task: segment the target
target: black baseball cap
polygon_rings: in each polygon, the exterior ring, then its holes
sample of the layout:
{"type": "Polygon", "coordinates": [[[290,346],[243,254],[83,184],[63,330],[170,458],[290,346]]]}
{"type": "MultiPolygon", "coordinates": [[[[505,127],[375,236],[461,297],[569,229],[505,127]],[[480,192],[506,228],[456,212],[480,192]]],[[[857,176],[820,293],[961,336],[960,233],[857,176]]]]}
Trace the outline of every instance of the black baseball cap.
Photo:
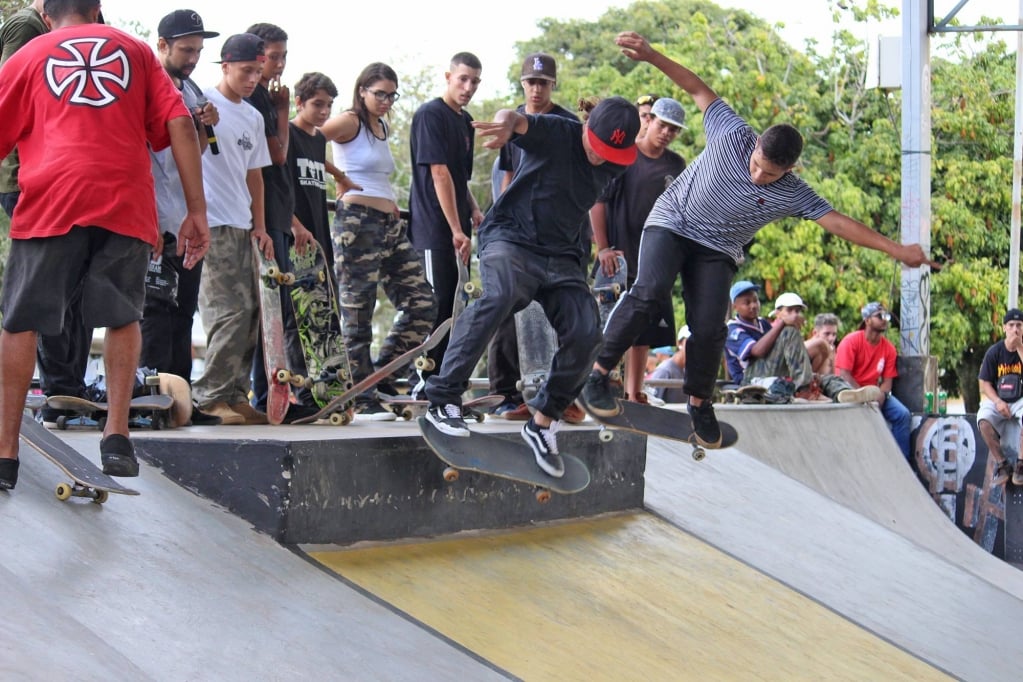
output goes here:
{"type": "Polygon", "coordinates": [[[590,113],[586,125],[587,138],[594,152],[606,161],[614,164],[626,166],[635,162],[637,154],[635,139],[640,127],[640,121],[637,107],[624,98],[615,96],[601,100],[590,113]]]}
{"type": "Polygon", "coordinates": [[[1003,324],[1012,321],[1023,321],[1023,311],[1017,308],[1013,308],[1008,310],[1005,315],[1003,320],[1003,324]]]}
{"type": "Polygon", "coordinates": [[[264,50],[264,40],[255,34],[247,33],[231,35],[222,46],[220,63],[255,61],[262,62],[266,61],[264,50]]]}
{"type": "Polygon", "coordinates": [[[219,32],[206,31],[202,19],[195,11],[187,9],[180,9],[172,12],[162,18],[158,26],[158,37],[166,39],[173,39],[187,36],[198,35],[204,38],[211,38],[219,36],[219,32]]]}

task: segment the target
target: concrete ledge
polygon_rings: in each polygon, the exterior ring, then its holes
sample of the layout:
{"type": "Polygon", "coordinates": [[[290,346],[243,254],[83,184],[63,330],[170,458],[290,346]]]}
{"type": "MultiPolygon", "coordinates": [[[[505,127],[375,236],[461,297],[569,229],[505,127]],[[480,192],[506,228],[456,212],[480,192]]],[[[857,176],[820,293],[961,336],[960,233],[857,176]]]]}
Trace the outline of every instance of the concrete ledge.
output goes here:
{"type": "MultiPolygon", "coordinates": [[[[554,495],[547,505],[537,503],[533,487],[463,471],[459,481],[449,484],[442,479],[443,464],[427,447],[413,424],[398,424],[384,437],[380,428],[310,426],[303,431],[343,437],[330,439],[219,439],[183,437],[182,431],[163,437],[158,433],[134,440],[139,456],[188,489],[223,506],[282,543],[345,544],[366,541],[435,536],[468,530],[497,529],[638,508],[643,506],[646,437],[618,431],[609,443],[599,442],[597,428],[570,428],[559,433],[560,449],[580,457],[591,470],[591,485],[579,495],[554,495]]],[[[519,439],[518,431],[505,423],[495,428],[488,424],[480,427],[499,437],[519,439]]],[[[292,427],[262,428],[259,432],[282,436],[300,433],[292,427]]]]}

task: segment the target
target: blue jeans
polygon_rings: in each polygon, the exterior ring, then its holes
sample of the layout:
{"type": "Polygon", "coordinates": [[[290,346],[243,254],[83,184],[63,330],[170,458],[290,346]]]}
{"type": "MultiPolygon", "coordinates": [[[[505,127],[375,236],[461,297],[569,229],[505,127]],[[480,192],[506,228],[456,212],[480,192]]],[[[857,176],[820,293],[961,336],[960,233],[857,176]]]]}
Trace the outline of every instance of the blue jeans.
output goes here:
{"type": "Polygon", "coordinates": [[[881,407],[882,415],[888,424],[894,438],[907,461],[911,460],[910,438],[911,430],[911,414],[907,407],[889,393],[881,407]]]}

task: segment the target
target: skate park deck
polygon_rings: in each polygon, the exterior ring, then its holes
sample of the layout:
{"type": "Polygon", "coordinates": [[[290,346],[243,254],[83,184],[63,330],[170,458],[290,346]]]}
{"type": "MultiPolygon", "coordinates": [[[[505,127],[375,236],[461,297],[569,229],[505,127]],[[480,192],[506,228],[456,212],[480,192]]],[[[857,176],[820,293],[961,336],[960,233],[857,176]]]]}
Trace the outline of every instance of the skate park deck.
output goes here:
{"type": "MultiPolygon", "coordinates": [[[[1016,680],[1023,658],[1010,636],[1023,620],[1023,574],[979,549],[947,520],[908,470],[901,476],[887,464],[905,466],[876,411],[861,406],[794,408],[731,406],[718,412],[740,431],[740,447],[711,453],[697,464],[685,445],[652,439],[647,442],[643,509],[494,532],[469,532],[407,542],[282,546],[223,508],[182,488],[148,463],[132,486],[143,492],[140,498],[115,497],[102,507],[77,501],[59,503],[52,496],[57,470],[26,451],[18,490],[0,494],[0,571],[7,586],[9,636],[0,641],[0,675],[5,679],[48,679],[74,670],[81,679],[542,679],[921,679],[1016,680]]],[[[95,460],[98,433],[61,432],[75,446],[95,460]]],[[[249,427],[246,437],[279,438],[272,427],[249,427]]],[[[198,436],[199,429],[180,429],[174,437],[198,436]]]]}

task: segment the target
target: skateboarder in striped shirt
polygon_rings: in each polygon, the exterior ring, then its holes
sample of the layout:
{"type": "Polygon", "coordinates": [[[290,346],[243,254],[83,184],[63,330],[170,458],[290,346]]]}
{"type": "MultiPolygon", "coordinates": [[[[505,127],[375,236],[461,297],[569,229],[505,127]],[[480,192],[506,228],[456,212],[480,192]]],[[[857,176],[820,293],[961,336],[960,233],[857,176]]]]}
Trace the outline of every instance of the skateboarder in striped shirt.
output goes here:
{"type": "Polygon", "coordinates": [[[706,147],[658,199],[645,224],[640,247],[637,281],[620,300],[605,328],[604,344],[580,396],[594,414],[611,416],[619,411],[606,376],[658,312],[658,301],[669,292],[677,276],[681,275],[687,323],[693,333],[687,345],[687,374],[685,390],[690,396],[689,409],[698,443],[706,447],[720,447],[721,435],[711,402],[726,336],[729,288],[743,256],[743,248],[764,225],[781,218],[798,217],[815,221],[829,232],[855,244],[884,252],[911,267],[935,266],[918,244],[901,245],[837,211],[791,171],[800,157],[804,140],[793,125],[775,124],[759,135],[692,71],[653,49],[645,38],[631,31],[617,35],[616,43],[628,58],[651,63],[691,96],[704,115],[706,147]]]}

